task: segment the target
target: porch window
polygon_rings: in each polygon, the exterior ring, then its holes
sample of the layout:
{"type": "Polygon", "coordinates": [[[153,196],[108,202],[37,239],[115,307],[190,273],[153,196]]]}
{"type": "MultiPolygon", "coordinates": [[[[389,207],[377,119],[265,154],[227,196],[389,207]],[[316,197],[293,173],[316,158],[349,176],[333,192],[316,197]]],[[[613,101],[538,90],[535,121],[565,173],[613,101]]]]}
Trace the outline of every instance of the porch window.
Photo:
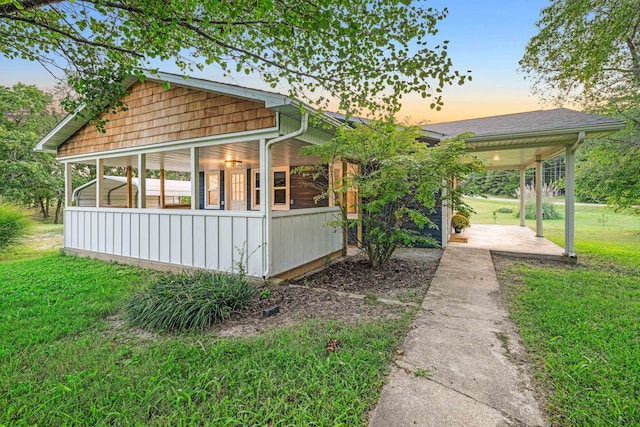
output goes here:
{"type": "Polygon", "coordinates": [[[205,187],[205,208],[212,209],[220,209],[220,171],[212,171],[206,172],[205,187]]]}
{"type": "MultiPolygon", "coordinates": [[[[290,188],[289,171],[288,167],[272,168],[273,177],[272,186],[273,186],[272,195],[272,208],[275,209],[285,210],[289,209],[289,200],[290,188]]],[[[260,196],[261,186],[260,173],[258,169],[252,171],[252,209],[260,209],[260,196]]]]}

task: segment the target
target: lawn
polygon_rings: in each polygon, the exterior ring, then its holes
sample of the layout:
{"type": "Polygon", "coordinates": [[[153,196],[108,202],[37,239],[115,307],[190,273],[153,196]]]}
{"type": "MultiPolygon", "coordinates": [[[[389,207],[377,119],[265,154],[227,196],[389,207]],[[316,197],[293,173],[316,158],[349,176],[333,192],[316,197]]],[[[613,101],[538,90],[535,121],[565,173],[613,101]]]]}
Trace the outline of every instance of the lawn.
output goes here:
{"type": "MultiPolygon", "coordinates": [[[[613,212],[605,208],[590,206],[576,206],[576,249],[580,262],[573,266],[516,263],[498,272],[501,285],[512,292],[511,313],[520,329],[523,340],[535,363],[535,377],[549,395],[547,410],[552,425],[590,426],[611,425],[640,425],[640,279],[640,218],[613,212]]],[[[516,204],[502,201],[472,200],[471,204],[477,212],[471,221],[493,223],[492,210],[516,204]]],[[[564,220],[544,221],[544,236],[560,245],[564,243],[564,220]]],[[[517,219],[508,214],[497,214],[497,224],[518,224],[517,219]]],[[[535,226],[534,221],[527,221],[527,226],[535,226]]]]}
{"type": "Polygon", "coordinates": [[[117,312],[124,296],[137,284],[147,280],[151,272],[115,264],[52,254],[0,261],[0,425],[247,425],[339,425],[352,426],[365,424],[368,411],[377,400],[387,367],[397,345],[406,334],[411,315],[398,319],[355,324],[309,321],[302,325],[254,337],[217,339],[210,334],[176,334],[150,335],[115,327],[109,316],[117,312]],[[325,352],[328,338],[342,340],[337,352],[325,352]]]}

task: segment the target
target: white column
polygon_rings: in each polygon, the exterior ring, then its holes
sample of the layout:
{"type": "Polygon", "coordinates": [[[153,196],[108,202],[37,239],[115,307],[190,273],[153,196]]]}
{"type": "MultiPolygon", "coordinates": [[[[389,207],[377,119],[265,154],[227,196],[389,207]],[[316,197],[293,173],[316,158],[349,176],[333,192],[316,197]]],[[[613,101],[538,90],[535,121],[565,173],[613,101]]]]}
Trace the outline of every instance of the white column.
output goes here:
{"type": "Polygon", "coordinates": [[[265,218],[265,240],[264,240],[266,259],[265,266],[268,272],[272,273],[272,249],[271,244],[273,240],[272,237],[272,207],[272,190],[271,186],[272,178],[271,168],[272,160],[272,156],[271,147],[267,147],[268,142],[265,142],[265,150],[264,163],[261,163],[260,168],[261,212],[264,212],[265,218]]]}
{"type": "Polygon", "coordinates": [[[541,160],[541,156],[536,156],[535,171],[536,195],[536,237],[543,237],[543,218],[542,195],[542,183],[541,166],[542,162],[541,160]]]}
{"type": "Polygon", "coordinates": [[[525,199],[525,185],[526,185],[525,181],[526,169],[521,167],[520,172],[520,226],[525,227],[525,210],[526,206],[525,199]]]}
{"type": "Polygon", "coordinates": [[[101,207],[103,203],[104,197],[103,179],[104,175],[104,160],[97,158],[96,161],[96,207],[101,207]]]}
{"type": "MultiPolygon", "coordinates": [[[[266,145],[266,141],[264,140],[260,140],[259,155],[259,162],[260,184],[260,193],[259,204],[261,213],[264,214],[266,211],[266,199],[265,182],[267,174],[266,172],[267,154],[266,145]]],[[[253,189],[253,182],[252,187],[253,189]]]]}
{"type": "Polygon", "coordinates": [[[72,185],[72,167],[71,163],[65,161],[64,166],[64,174],[65,196],[65,207],[72,206],[72,194],[73,190],[72,185]]]}
{"type": "Polygon", "coordinates": [[[198,210],[200,206],[199,201],[199,190],[200,186],[199,181],[199,147],[191,147],[191,208],[193,210],[198,210]]]}
{"type": "Polygon", "coordinates": [[[138,208],[146,208],[146,154],[138,154],[138,208]]]}
{"type": "Polygon", "coordinates": [[[572,146],[566,146],[565,177],[565,255],[569,257],[576,257],[574,246],[574,241],[575,237],[574,232],[574,215],[575,193],[575,172],[574,168],[575,162],[575,153],[572,146]]]}

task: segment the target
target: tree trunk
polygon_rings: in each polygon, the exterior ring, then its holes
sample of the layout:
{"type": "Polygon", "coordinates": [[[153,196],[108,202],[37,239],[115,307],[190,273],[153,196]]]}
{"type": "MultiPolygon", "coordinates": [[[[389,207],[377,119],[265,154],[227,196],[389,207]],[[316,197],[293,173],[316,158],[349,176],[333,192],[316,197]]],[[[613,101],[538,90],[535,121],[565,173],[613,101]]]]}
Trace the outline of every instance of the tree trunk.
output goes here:
{"type": "Polygon", "coordinates": [[[60,224],[62,205],[62,201],[60,200],[58,200],[56,206],[56,208],[54,220],[54,224],[60,224]]]}
{"type": "Polygon", "coordinates": [[[41,210],[42,216],[43,214],[43,219],[46,220],[48,219],[48,215],[47,211],[45,207],[44,201],[42,198],[38,198],[38,200],[41,210]]]}

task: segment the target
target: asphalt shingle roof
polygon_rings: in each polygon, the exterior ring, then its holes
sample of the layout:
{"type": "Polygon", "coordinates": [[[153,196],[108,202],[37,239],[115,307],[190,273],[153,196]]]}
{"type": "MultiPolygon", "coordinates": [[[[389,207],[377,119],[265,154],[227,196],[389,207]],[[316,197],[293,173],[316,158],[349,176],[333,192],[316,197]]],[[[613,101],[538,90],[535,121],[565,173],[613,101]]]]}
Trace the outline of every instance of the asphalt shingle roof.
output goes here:
{"type": "Polygon", "coordinates": [[[465,132],[474,132],[476,136],[483,136],[503,134],[511,134],[528,132],[578,129],[593,126],[612,124],[612,126],[621,122],[612,118],[579,112],[564,108],[557,109],[543,110],[473,119],[431,124],[423,126],[423,130],[435,132],[449,136],[453,136],[465,132]]]}

